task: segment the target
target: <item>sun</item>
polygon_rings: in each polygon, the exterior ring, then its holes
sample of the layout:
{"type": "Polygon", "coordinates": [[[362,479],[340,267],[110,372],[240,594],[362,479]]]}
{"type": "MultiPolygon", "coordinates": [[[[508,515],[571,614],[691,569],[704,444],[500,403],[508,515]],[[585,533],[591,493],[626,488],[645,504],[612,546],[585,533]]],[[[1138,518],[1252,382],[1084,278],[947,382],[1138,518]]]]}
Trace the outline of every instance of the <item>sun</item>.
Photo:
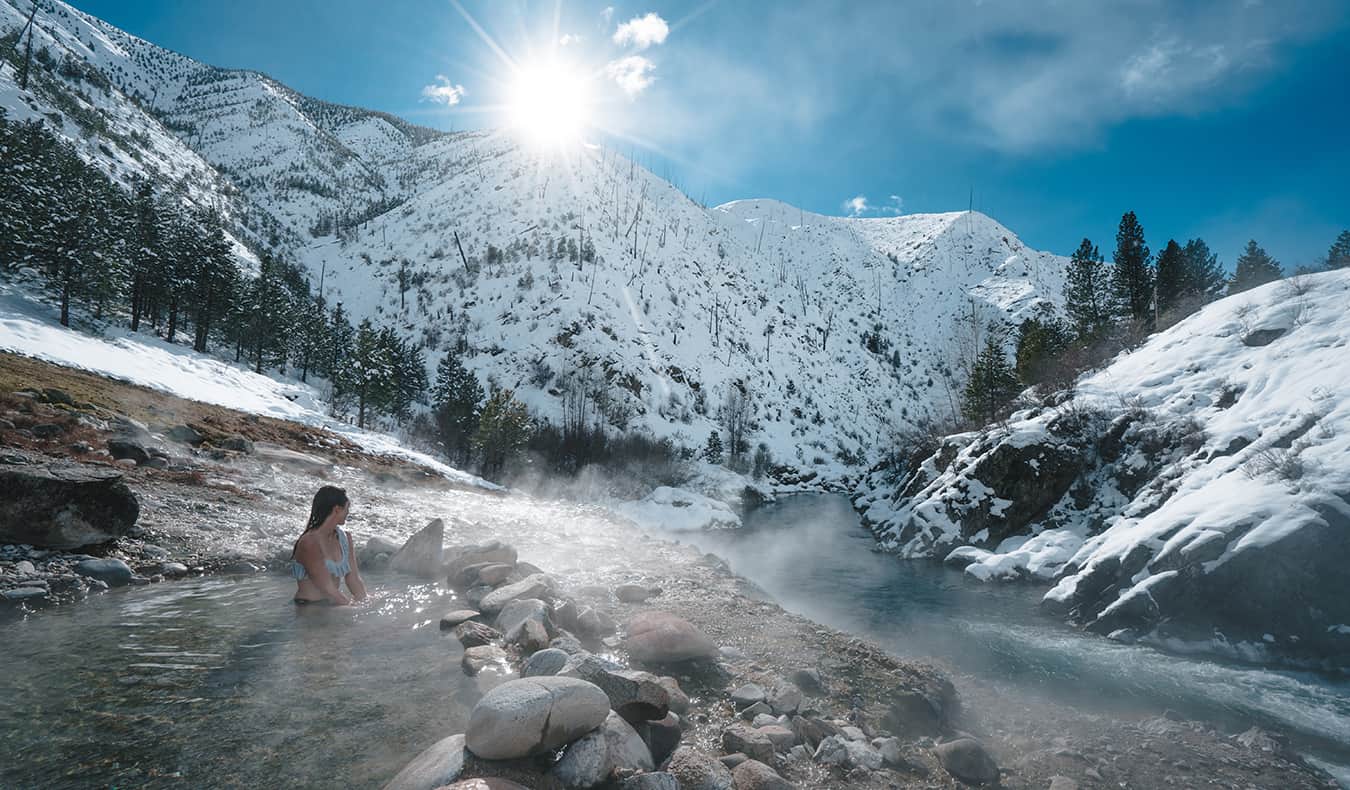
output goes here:
{"type": "Polygon", "coordinates": [[[519,64],[508,92],[507,111],[509,126],[529,142],[542,147],[559,147],[580,141],[590,122],[592,99],[586,75],[571,65],[557,60],[519,64]]]}

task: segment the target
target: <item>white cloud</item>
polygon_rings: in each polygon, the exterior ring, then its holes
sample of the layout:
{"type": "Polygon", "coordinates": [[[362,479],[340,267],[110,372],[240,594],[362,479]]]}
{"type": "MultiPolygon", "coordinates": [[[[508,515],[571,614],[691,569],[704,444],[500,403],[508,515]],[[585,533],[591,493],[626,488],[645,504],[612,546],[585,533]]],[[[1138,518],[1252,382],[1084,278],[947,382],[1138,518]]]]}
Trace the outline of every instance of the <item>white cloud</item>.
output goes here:
{"type": "Polygon", "coordinates": [[[435,83],[424,86],[421,91],[423,100],[452,106],[457,105],[462,99],[466,92],[464,85],[454,84],[444,75],[437,75],[435,83]]]}
{"type": "Polygon", "coordinates": [[[903,199],[898,195],[892,194],[888,196],[887,202],[881,205],[873,205],[865,195],[859,194],[843,203],[842,207],[851,217],[858,217],[866,215],[890,215],[897,216],[903,213],[903,199]]]}
{"type": "Polygon", "coordinates": [[[666,21],[654,12],[649,12],[645,16],[635,17],[629,21],[620,25],[613,34],[614,43],[622,46],[629,45],[640,51],[654,45],[662,44],[666,39],[669,33],[669,27],[666,21]]]}
{"type": "Polygon", "coordinates": [[[653,72],[654,64],[643,56],[631,55],[608,63],[605,69],[606,75],[616,83],[630,99],[635,97],[647,88],[654,80],[653,72]]]}
{"type": "Polygon", "coordinates": [[[869,210],[869,205],[866,196],[860,194],[844,202],[843,207],[850,215],[855,217],[860,216],[869,210]]]}
{"type": "Polygon", "coordinates": [[[559,46],[567,46],[579,43],[582,41],[582,36],[571,34],[565,34],[559,38],[559,46]]]}

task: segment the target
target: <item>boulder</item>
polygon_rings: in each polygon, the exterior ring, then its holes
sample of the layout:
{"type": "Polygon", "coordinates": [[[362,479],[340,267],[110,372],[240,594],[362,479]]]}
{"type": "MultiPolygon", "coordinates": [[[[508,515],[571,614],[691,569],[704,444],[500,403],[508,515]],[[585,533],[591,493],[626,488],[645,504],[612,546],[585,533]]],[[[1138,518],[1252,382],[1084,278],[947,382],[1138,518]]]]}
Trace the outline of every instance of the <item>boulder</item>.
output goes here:
{"type": "Polygon", "coordinates": [[[747,683],[731,691],[730,698],[734,706],[738,711],[743,710],[756,703],[764,701],[767,695],[765,689],[756,683],[747,683]]]}
{"type": "Polygon", "coordinates": [[[66,391],[56,388],[44,388],[41,392],[43,398],[47,403],[71,406],[75,404],[73,397],[66,391]]]}
{"type": "Polygon", "coordinates": [[[765,699],[776,715],[791,715],[796,713],[799,709],[803,700],[803,695],[800,689],[792,683],[785,681],[780,681],[768,693],[765,699]]]}
{"type": "Polygon", "coordinates": [[[476,608],[481,608],[481,604],[483,599],[488,593],[492,592],[492,588],[484,585],[478,585],[470,588],[464,592],[463,597],[466,604],[471,607],[476,608]]]}
{"type": "Polygon", "coordinates": [[[818,670],[810,667],[793,671],[787,678],[806,694],[817,696],[826,694],[828,691],[818,670]]]}
{"type": "Polygon", "coordinates": [[[788,751],[796,742],[795,734],[789,729],[776,723],[754,727],[757,732],[769,738],[774,747],[775,752],[783,753],[788,751]]]}
{"type": "Polygon", "coordinates": [[[202,434],[190,425],[182,424],[171,427],[166,434],[167,438],[172,441],[193,446],[200,445],[204,440],[202,434]]]}
{"type": "Polygon", "coordinates": [[[463,734],[456,734],[443,739],[424,750],[401,770],[396,776],[383,786],[383,790],[433,790],[458,779],[463,770],[465,759],[465,738],[463,734]]]}
{"type": "Polygon", "coordinates": [[[673,774],[664,772],[650,772],[631,777],[623,781],[620,785],[620,790],[681,790],[680,783],[673,774]]]}
{"type": "Polygon", "coordinates": [[[840,735],[835,735],[827,738],[820,743],[814,754],[814,760],[818,763],[841,766],[847,768],[860,768],[871,771],[879,769],[883,763],[882,754],[867,743],[849,740],[840,735]]]}
{"type": "Polygon", "coordinates": [[[649,748],[636,730],[616,712],[611,711],[600,728],[606,742],[609,766],[615,771],[654,771],[655,765],[649,748]]]}
{"type": "Polygon", "coordinates": [[[973,784],[997,784],[1000,774],[998,766],[981,743],[971,738],[962,738],[937,745],[935,750],[942,765],[951,775],[962,781],[973,784]]]}
{"type": "Polygon", "coordinates": [[[748,721],[752,721],[760,716],[765,715],[772,716],[772,709],[766,702],[758,701],[742,710],[739,714],[741,718],[748,721]]]}
{"type": "Polygon", "coordinates": [[[750,759],[738,765],[732,772],[734,790],[794,790],[794,785],[783,778],[769,766],[757,760],[750,759]]]}
{"type": "Polygon", "coordinates": [[[92,559],[80,561],[74,568],[75,572],[81,575],[100,580],[112,587],[123,586],[131,583],[134,574],[131,568],[122,560],[110,558],[92,559]]]}
{"type": "Polygon", "coordinates": [[[481,615],[475,610],[469,609],[460,609],[446,613],[440,620],[440,630],[449,630],[454,628],[481,615]]]}
{"type": "Polygon", "coordinates": [[[502,648],[495,645],[486,644],[467,647],[461,659],[461,667],[465,674],[472,677],[490,668],[499,674],[506,675],[508,655],[502,648]]]}
{"type": "Polygon", "coordinates": [[[677,714],[684,715],[689,711],[690,699],[682,690],[677,679],[669,676],[661,676],[658,681],[666,688],[669,695],[669,708],[677,714]]]}
{"type": "Polygon", "coordinates": [[[453,631],[454,635],[461,643],[466,648],[490,644],[502,638],[501,632],[485,624],[474,621],[465,621],[454,627],[453,631]]]}
{"type": "Polygon", "coordinates": [[[44,587],[34,587],[22,586],[16,588],[5,590],[0,593],[0,597],[7,602],[16,603],[25,601],[34,602],[47,597],[49,593],[48,589],[44,587]]]}
{"type": "Polygon", "coordinates": [[[660,766],[679,746],[682,735],[682,727],[679,717],[673,713],[668,713],[663,719],[644,722],[637,726],[639,733],[647,744],[651,752],[654,763],[660,766]]]}
{"type": "Polygon", "coordinates": [[[559,598],[552,601],[550,605],[550,620],[560,629],[574,632],[579,630],[579,612],[576,604],[573,600],[566,598],[559,598]]]}
{"type": "Polygon", "coordinates": [[[550,770],[553,777],[565,788],[589,788],[599,785],[609,777],[611,766],[608,757],[607,742],[603,728],[598,728],[567,745],[559,759],[550,770]]]}
{"type": "MultiPolygon", "coordinates": [[[[0,543],[26,544],[42,548],[71,549],[105,543],[126,534],[134,525],[139,515],[139,502],[117,471],[61,462],[8,464],[0,465],[0,543]]],[[[18,455],[21,460],[40,460],[40,456],[18,455]]]]}
{"type": "Polygon", "coordinates": [[[722,764],[733,771],[736,767],[750,759],[747,755],[737,752],[720,757],[719,760],[722,764]]]}
{"type": "Polygon", "coordinates": [[[547,575],[539,574],[534,574],[518,582],[500,587],[485,594],[479,603],[478,608],[486,614],[494,615],[501,611],[507,604],[513,601],[525,599],[541,599],[547,596],[553,586],[547,575]]]}
{"type": "Polygon", "coordinates": [[[654,592],[643,586],[632,584],[624,584],[616,588],[614,592],[615,597],[620,601],[626,603],[642,603],[654,596],[654,592]]]}
{"type": "Polygon", "coordinates": [[[884,764],[891,767],[905,767],[909,765],[909,761],[904,757],[899,738],[891,737],[887,738],[877,738],[872,741],[872,745],[881,754],[884,764]]]}
{"type": "Polygon", "coordinates": [[[472,709],[466,735],[467,748],[482,759],[513,759],[558,748],[577,739],[604,723],[610,712],[608,698],[599,687],[579,679],[563,677],[537,677],[509,681],[489,691],[472,709]]]}
{"type": "Polygon", "coordinates": [[[107,441],[107,448],[112,457],[117,460],[128,459],[133,461],[138,465],[143,465],[149,463],[150,455],[146,447],[139,442],[128,438],[112,438],[107,441]]]}
{"type": "Polygon", "coordinates": [[[444,527],[442,519],[435,519],[409,538],[391,559],[391,568],[396,571],[410,574],[422,578],[433,579],[439,577],[442,563],[442,546],[444,527]]]}
{"type": "Polygon", "coordinates": [[[730,790],[733,786],[733,779],[731,771],[717,759],[694,747],[682,746],[672,755],[665,769],[677,779],[681,790],[730,790]]]}
{"type": "Polygon", "coordinates": [[[635,661],[646,664],[667,664],[716,658],[718,654],[717,646],[701,631],[684,619],[666,612],[651,611],[638,614],[629,620],[626,626],[627,636],[624,646],[635,661]]]}
{"type": "Polygon", "coordinates": [[[504,583],[515,569],[514,565],[497,563],[478,566],[477,581],[481,584],[495,587],[504,583]]]}
{"type": "Polygon", "coordinates": [[[471,565],[496,564],[516,565],[518,552],[511,546],[500,541],[492,541],[478,545],[460,545],[447,549],[444,554],[444,572],[450,585],[454,587],[454,581],[463,570],[471,565]]]}
{"type": "Polygon", "coordinates": [[[391,556],[399,551],[400,545],[393,541],[383,537],[377,536],[370,538],[358,554],[358,559],[361,566],[369,566],[379,554],[391,556]]]}
{"type": "Polygon", "coordinates": [[[595,684],[605,692],[610,702],[610,707],[628,721],[633,722],[663,719],[669,711],[669,693],[656,676],[646,672],[611,668],[602,659],[589,655],[570,660],[562,673],[567,676],[579,678],[595,684]]]}
{"type": "Polygon", "coordinates": [[[515,629],[520,627],[522,623],[532,620],[542,624],[548,623],[549,606],[543,601],[538,599],[519,599],[510,602],[499,611],[494,622],[496,628],[506,634],[515,629]]]}
{"type": "Polygon", "coordinates": [[[35,438],[42,439],[53,439],[59,437],[65,432],[65,428],[59,424],[51,423],[45,423],[43,424],[33,425],[29,430],[35,438]]]}
{"type": "Polygon", "coordinates": [[[252,441],[241,435],[236,434],[213,441],[213,445],[221,449],[247,454],[254,452],[254,446],[252,441]]]}
{"type": "Polygon", "coordinates": [[[583,635],[598,638],[610,635],[617,631],[617,625],[612,618],[594,607],[587,606],[581,609],[577,617],[577,628],[583,635]]]}
{"type": "Polygon", "coordinates": [[[942,704],[934,700],[932,696],[919,691],[907,690],[898,690],[890,696],[888,712],[882,718],[882,727],[893,734],[910,739],[926,736],[936,736],[945,729],[945,724],[942,704]]]}
{"type": "Polygon", "coordinates": [[[760,730],[741,724],[735,724],[723,731],[721,743],[724,751],[729,752],[740,752],[762,762],[771,763],[774,756],[775,748],[773,741],[768,734],[760,730]]]}
{"type": "Polygon", "coordinates": [[[521,670],[521,677],[553,676],[559,673],[567,662],[569,657],[567,653],[557,648],[546,648],[533,653],[527,660],[521,670]]]}

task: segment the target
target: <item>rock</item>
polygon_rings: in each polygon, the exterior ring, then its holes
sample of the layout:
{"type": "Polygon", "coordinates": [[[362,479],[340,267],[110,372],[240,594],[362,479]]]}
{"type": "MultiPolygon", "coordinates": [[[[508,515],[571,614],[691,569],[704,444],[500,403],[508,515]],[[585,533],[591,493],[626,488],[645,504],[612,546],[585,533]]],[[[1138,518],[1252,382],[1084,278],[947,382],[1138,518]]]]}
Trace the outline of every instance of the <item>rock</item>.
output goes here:
{"type": "Polygon", "coordinates": [[[803,700],[803,695],[800,689],[790,682],[782,681],[774,686],[768,693],[765,700],[777,715],[791,715],[796,713],[799,709],[803,700]]]}
{"type": "Polygon", "coordinates": [[[756,683],[748,683],[737,688],[731,692],[730,697],[734,706],[738,711],[746,708],[758,702],[763,702],[767,695],[765,689],[756,683]]]}
{"type": "Polygon", "coordinates": [[[734,790],[794,790],[795,786],[783,778],[769,766],[757,760],[750,759],[738,765],[732,772],[734,790]]]}
{"type": "Polygon", "coordinates": [[[567,662],[569,657],[567,653],[557,648],[546,648],[533,653],[525,663],[521,670],[521,677],[551,676],[559,673],[567,662]]]}
{"type": "Polygon", "coordinates": [[[449,548],[444,553],[444,572],[451,587],[455,579],[465,569],[471,565],[492,564],[504,564],[514,566],[517,562],[517,550],[501,541],[492,541],[479,545],[462,545],[449,548]]]}
{"type": "Polygon", "coordinates": [[[561,650],[570,656],[583,655],[588,652],[577,638],[568,633],[563,633],[549,642],[549,648],[555,648],[561,650]]]}
{"type": "Polygon", "coordinates": [[[253,442],[241,435],[232,435],[218,440],[214,442],[214,446],[222,449],[246,454],[255,452],[253,442]]]}
{"type": "Polygon", "coordinates": [[[7,602],[33,601],[47,597],[50,592],[45,587],[27,586],[10,589],[0,592],[0,596],[7,602]]]}
{"type": "Polygon", "coordinates": [[[479,566],[478,575],[478,582],[486,585],[495,587],[500,585],[508,579],[515,567],[514,565],[502,564],[498,563],[479,566]]]}
{"type": "Polygon", "coordinates": [[[534,574],[518,582],[500,587],[486,594],[480,602],[478,608],[486,614],[493,615],[499,612],[510,602],[523,599],[541,599],[547,596],[553,586],[547,576],[542,574],[534,574]]]}
{"type": "Polygon", "coordinates": [[[885,764],[892,767],[902,767],[907,766],[909,762],[905,759],[898,737],[878,738],[872,742],[873,746],[880,753],[885,764]]]}
{"type": "Polygon", "coordinates": [[[457,734],[443,739],[424,750],[403,768],[396,776],[383,786],[383,790],[434,790],[458,779],[463,770],[465,759],[465,735],[457,734]]]}
{"type": "Polygon", "coordinates": [[[199,445],[204,441],[204,437],[196,429],[189,425],[183,424],[179,424],[174,426],[167,431],[166,436],[172,441],[193,446],[199,445]]]}
{"type": "Polygon", "coordinates": [[[549,643],[552,626],[548,619],[548,606],[543,601],[536,599],[513,600],[503,608],[496,619],[496,628],[501,631],[506,642],[519,647],[527,654],[545,648],[549,643]]]}
{"type": "Polygon", "coordinates": [[[15,575],[21,578],[25,578],[33,576],[37,574],[37,569],[30,560],[22,560],[15,564],[14,569],[15,575]]]}
{"type": "Polygon", "coordinates": [[[516,782],[501,778],[493,777],[486,778],[476,778],[464,780],[443,786],[435,790],[529,790],[531,789],[516,782]]]}
{"type": "Polygon", "coordinates": [[[757,732],[769,738],[776,752],[787,752],[796,742],[795,734],[789,729],[775,723],[754,728],[757,732]]]}
{"type": "Polygon", "coordinates": [[[467,621],[461,623],[453,629],[454,636],[467,648],[490,644],[502,638],[501,632],[485,624],[474,621],[467,621]]]}
{"type": "Polygon", "coordinates": [[[863,731],[859,728],[854,726],[844,726],[840,728],[840,734],[847,739],[853,741],[866,741],[867,737],[863,731]]]}
{"type": "Polygon", "coordinates": [[[376,536],[369,539],[359,553],[358,559],[361,566],[368,566],[378,555],[383,554],[391,556],[399,550],[400,545],[384,537],[376,536]]]}
{"type": "Polygon", "coordinates": [[[767,763],[772,762],[775,751],[775,745],[767,733],[742,724],[735,724],[723,731],[721,744],[724,751],[729,752],[742,752],[750,757],[767,763]]]}
{"type": "Polygon", "coordinates": [[[391,559],[390,566],[393,570],[424,578],[431,579],[439,577],[442,564],[442,546],[444,527],[442,519],[435,519],[408,539],[391,559]]]}
{"type": "Polygon", "coordinates": [[[675,751],[665,769],[677,779],[681,790],[731,790],[733,783],[732,773],[725,765],[695,747],[683,746],[675,751]]]}
{"type": "Polygon", "coordinates": [[[994,784],[998,782],[1000,773],[997,765],[981,743],[971,738],[963,738],[939,744],[935,750],[940,762],[950,774],[960,780],[973,784],[994,784]]]}
{"type": "Polygon", "coordinates": [[[125,484],[119,472],[74,464],[54,462],[0,466],[0,543],[26,544],[46,548],[70,549],[105,543],[126,534],[135,524],[140,512],[138,499],[125,484]]]}
{"type": "Polygon", "coordinates": [[[582,634],[592,637],[601,637],[610,635],[617,631],[617,625],[612,618],[595,608],[587,606],[580,610],[577,619],[577,627],[582,634]]]}
{"type": "Polygon", "coordinates": [[[631,777],[623,781],[620,786],[621,790],[681,790],[681,785],[673,774],[664,772],[650,772],[631,777]]]}
{"type": "Polygon", "coordinates": [[[251,575],[260,571],[258,566],[246,560],[234,560],[220,567],[219,571],[224,574],[237,575],[251,575]]]}
{"type": "Polygon", "coordinates": [[[654,771],[655,764],[649,748],[636,730],[616,712],[611,711],[600,729],[604,735],[607,747],[609,765],[613,771],[654,771]]]}
{"type": "Polygon", "coordinates": [[[614,592],[615,597],[620,601],[626,603],[642,603],[654,596],[654,592],[642,586],[633,584],[625,584],[616,588],[614,592]]]}
{"type": "Polygon", "coordinates": [[[150,455],[148,451],[140,442],[125,438],[112,438],[107,441],[107,448],[113,458],[118,460],[129,459],[133,461],[138,465],[143,465],[149,463],[150,455]]]}
{"type": "Polygon", "coordinates": [[[669,711],[669,693],[657,677],[647,672],[610,668],[599,658],[590,655],[570,660],[562,673],[568,676],[585,680],[601,688],[606,694],[612,709],[631,722],[663,719],[669,711]]]}
{"type": "Polygon", "coordinates": [[[50,423],[34,425],[29,429],[34,437],[40,439],[52,439],[60,436],[65,432],[65,428],[58,424],[50,423]]]}
{"type": "Polygon", "coordinates": [[[485,644],[465,648],[461,661],[461,667],[467,676],[475,676],[490,668],[500,672],[500,674],[506,674],[507,668],[506,664],[508,657],[507,653],[497,645],[485,644]]]}
{"type": "Polygon", "coordinates": [[[485,585],[481,585],[470,588],[464,592],[464,601],[468,606],[476,608],[481,608],[482,599],[488,594],[492,592],[492,588],[485,585]]]}
{"type": "Polygon", "coordinates": [[[679,746],[682,735],[682,727],[679,717],[673,713],[668,713],[665,717],[659,720],[647,721],[638,726],[639,733],[647,744],[655,764],[660,766],[679,746]]]}
{"type": "Polygon", "coordinates": [[[780,724],[779,718],[774,716],[770,713],[762,713],[755,716],[751,721],[751,726],[755,728],[780,724]]]}
{"type": "Polygon", "coordinates": [[[1052,777],[1049,785],[1048,790],[1078,790],[1079,786],[1075,780],[1067,777],[1057,775],[1052,777]]]}
{"type": "Polygon", "coordinates": [[[630,619],[626,625],[627,637],[624,646],[635,661],[646,664],[666,664],[715,658],[718,654],[717,647],[708,637],[687,621],[667,612],[651,611],[641,613],[630,619]]]}
{"type": "Polygon", "coordinates": [[[1235,741],[1250,750],[1279,753],[1283,750],[1283,745],[1267,732],[1257,727],[1253,726],[1246,731],[1233,737],[1235,741]]]}
{"type": "Polygon", "coordinates": [[[826,695],[828,691],[818,670],[811,668],[797,669],[790,674],[788,679],[806,694],[815,695],[826,695]]]}
{"type": "Polygon", "coordinates": [[[470,609],[460,609],[446,613],[440,620],[440,630],[450,630],[463,623],[467,622],[481,615],[478,611],[470,609]]]}
{"type": "Polygon", "coordinates": [[[772,715],[772,709],[766,702],[760,701],[752,704],[740,712],[740,717],[748,721],[752,721],[759,716],[764,715],[772,715]]]}
{"type": "Polygon", "coordinates": [[[562,677],[539,677],[509,681],[489,691],[472,709],[466,735],[466,746],[476,755],[484,759],[512,759],[558,748],[573,741],[604,723],[610,711],[608,699],[599,687],[578,679],[562,677]]]}
{"type": "Polygon", "coordinates": [[[48,403],[72,406],[76,403],[70,394],[63,390],[55,388],[43,388],[42,393],[43,399],[48,403]]]}
{"type": "Polygon", "coordinates": [[[892,693],[888,711],[882,720],[882,727],[893,734],[910,739],[926,736],[935,736],[944,730],[944,718],[941,704],[934,701],[930,695],[918,691],[903,690],[892,693]]]}
{"type": "Polygon", "coordinates": [[[564,749],[561,757],[553,766],[550,771],[554,778],[566,788],[590,788],[600,784],[608,778],[611,768],[608,756],[606,737],[603,728],[598,728],[571,743],[564,749]]]}
{"type": "Polygon", "coordinates": [[[866,743],[848,740],[838,734],[827,738],[820,743],[814,754],[814,760],[818,763],[841,766],[847,768],[860,768],[871,771],[879,769],[883,762],[881,753],[866,743]]]}
{"type": "Polygon", "coordinates": [[[669,708],[681,716],[689,712],[690,702],[688,695],[683,692],[676,678],[668,676],[659,677],[659,682],[666,688],[669,695],[669,708]]]}
{"type": "Polygon", "coordinates": [[[736,767],[750,759],[747,755],[737,752],[720,757],[720,762],[728,768],[734,770],[736,767]]]}
{"type": "Polygon", "coordinates": [[[156,567],[158,573],[170,578],[178,578],[188,575],[188,569],[186,565],[178,562],[167,561],[159,563],[156,567]]]}
{"type": "Polygon", "coordinates": [[[134,575],[132,570],[123,560],[111,558],[83,560],[77,563],[74,569],[78,574],[100,580],[111,586],[123,586],[130,583],[134,575]]]}

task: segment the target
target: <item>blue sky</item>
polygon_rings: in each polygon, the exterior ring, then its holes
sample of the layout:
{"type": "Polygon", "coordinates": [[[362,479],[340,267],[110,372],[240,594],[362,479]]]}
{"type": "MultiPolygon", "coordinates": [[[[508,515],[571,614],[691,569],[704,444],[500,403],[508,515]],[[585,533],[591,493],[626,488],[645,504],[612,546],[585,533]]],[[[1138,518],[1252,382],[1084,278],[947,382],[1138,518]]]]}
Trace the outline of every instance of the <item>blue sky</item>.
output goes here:
{"type": "Polygon", "coordinates": [[[1035,247],[1067,254],[1087,235],[1109,256],[1121,212],[1136,210],[1155,251],[1171,238],[1205,237],[1229,267],[1248,238],[1255,238],[1290,269],[1322,255],[1350,216],[1350,4],[1337,0],[1068,2],[1052,0],[919,2],[807,0],[800,2],[466,2],[461,9],[447,0],[241,0],[185,3],[178,0],[74,0],[76,6],[151,41],[216,65],[258,69],[315,98],[385,110],[434,127],[461,129],[500,125],[512,62],[525,65],[551,53],[590,77],[596,133],[711,204],[744,197],[773,197],[820,213],[878,215],[964,209],[971,200],[1035,247]]]}

